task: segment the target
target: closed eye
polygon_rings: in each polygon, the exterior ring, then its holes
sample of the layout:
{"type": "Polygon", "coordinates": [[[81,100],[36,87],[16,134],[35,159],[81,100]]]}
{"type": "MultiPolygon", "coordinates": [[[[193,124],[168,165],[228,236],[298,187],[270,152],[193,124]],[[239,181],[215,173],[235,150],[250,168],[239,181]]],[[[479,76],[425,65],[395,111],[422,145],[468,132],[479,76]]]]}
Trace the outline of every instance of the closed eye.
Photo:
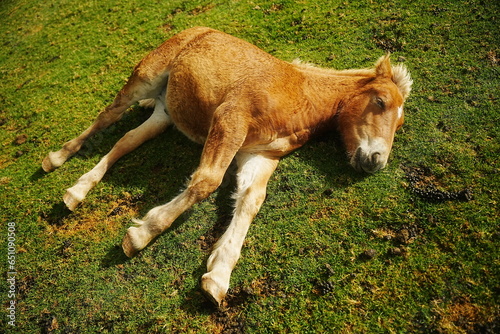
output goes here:
{"type": "Polygon", "coordinates": [[[377,97],[375,101],[377,105],[378,106],[382,109],[384,110],[385,108],[385,103],[383,99],[379,97],[377,97]]]}

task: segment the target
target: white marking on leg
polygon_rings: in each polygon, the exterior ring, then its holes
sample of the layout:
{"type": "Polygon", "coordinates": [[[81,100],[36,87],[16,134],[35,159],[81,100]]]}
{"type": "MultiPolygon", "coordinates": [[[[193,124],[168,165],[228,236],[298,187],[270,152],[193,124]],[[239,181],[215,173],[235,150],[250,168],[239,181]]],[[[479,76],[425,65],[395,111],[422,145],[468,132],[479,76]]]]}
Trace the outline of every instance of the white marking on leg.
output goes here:
{"type": "Polygon", "coordinates": [[[186,190],[165,205],[158,206],[150,210],[142,220],[138,219],[133,219],[133,222],[136,226],[129,227],[121,245],[125,254],[129,257],[135,256],[139,251],[143,249],[156,237],[166,230],[173,222],[179,216],[195,203],[188,195],[188,191],[186,190]]]}
{"type": "Polygon", "coordinates": [[[207,262],[207,272],[202,278],[202,288],[216,304],[220,304],[228,289],[231,273],[237,262],[240,256],[242,246],[250,225],[265,199],[267,182],[277,165],[277,160],[269,159],[260,155],[252,154],[242,154],[237,155],[239,170],[237,177],[238,188],[235,196],[236,202],[234,214],[233,218],[227,230],[216,244],[212,253],[207,262]]]}

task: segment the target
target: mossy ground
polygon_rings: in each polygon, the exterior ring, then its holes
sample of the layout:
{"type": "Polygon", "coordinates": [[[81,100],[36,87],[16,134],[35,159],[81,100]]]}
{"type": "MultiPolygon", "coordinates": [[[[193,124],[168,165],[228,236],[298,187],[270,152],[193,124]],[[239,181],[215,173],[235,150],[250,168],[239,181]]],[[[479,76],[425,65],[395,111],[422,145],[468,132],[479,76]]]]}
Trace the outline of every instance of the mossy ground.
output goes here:
{"type": "MultiPolygon", "coordinates": [[[[33,1],[9,0],[0,3],[0,142],[1,223],[2,229],[0,260],[7,274],[7,222],[16,223],[16,327],[9,326],[6,312],[1,318],[2,331],[17,333],[317,333],[325,332],[380,333],[493,333],[499,330],[499,209],[500,169],[499,118],[500,67],[499,6],[497,1],[212,1],[33,1]],[[268,199],[250,229],[240,261],[234,272],[226,308],[217,311],[200,293],[199,283],[211,245],[226,225],[231,213],[232,174],[215,194],[179,218],[172,228],[135,259],[127,260],[118,246],[131,219],[177,194],[197,164],[202,149],[172,129],[120,160],[75,212],[69,213],[61,203],[62,193],[97,162],[127,130],[139,125],[147,116],[141,108],[134,106],[121,122],[92,139],[78,155],[49,175],[40,170],[42,157],[82,131],[121,88],[133,67],[144,55],[176,32],[198,24],[213,27],[247,40],[279,58],[289,61],[295,58],[338,69],[367,67],[389,50],[394,61],[403,61],[412,73],[415,85],[406,106],[406,123],[396,137],[389,167],[372,177],[352,172],[336,139],[327,137],[310,143],[284,159],[270,181],[268,199]],[[408,171],[420,173],[422,187],[427,183],[441,191],[456,192],[470,188],[472,201],[432,201],[416,193],[408,171]]],[[[1,284],[2,307],[9,306],[8,284],[1,284]]]]}

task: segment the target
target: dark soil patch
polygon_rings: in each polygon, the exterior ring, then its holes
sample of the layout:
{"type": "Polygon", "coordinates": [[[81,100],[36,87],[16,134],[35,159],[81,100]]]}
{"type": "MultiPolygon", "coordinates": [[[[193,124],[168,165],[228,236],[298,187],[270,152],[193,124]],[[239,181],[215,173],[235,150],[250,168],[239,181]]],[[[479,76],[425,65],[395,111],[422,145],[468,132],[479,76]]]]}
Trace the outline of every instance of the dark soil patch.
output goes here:
{"type": "Polygon", "coordinates": [[[220,329],[220,333],[227,334],[238,334],[245,333],[245,325],[246,321],[244,315],[244,310],[249,303],[254,302],[258,299],[268,296],[279,296],[284,294],[278,282],[272,279],[266,277],[264,278],[255,280],[248,286],[240,286],[230,289],[222,304],[212,316],[212,320],[220,329]]]}
{"type": "Polygon", "coordinates": [[[472,200],[472,191],[468,188],[458,191],[451,191],[445,190],[440,186],[438,180],[427,167],[405,167],[404,170],[406,174],[406,177],[409,182],[409,189],[415,194],[421,198],[430,202],[457,201],[468,201],[472,200]]]}
{"type": "Polygon", "coordinates": [[[230,289],[223,303],[212,316],[212,319],[220,329],[220,333],[227,334],[239,334],[244,333],[245,320],[243,314],[243,310],[251,295],[248,290],[241,287],[237,287],[233,289],[230,289]]]}

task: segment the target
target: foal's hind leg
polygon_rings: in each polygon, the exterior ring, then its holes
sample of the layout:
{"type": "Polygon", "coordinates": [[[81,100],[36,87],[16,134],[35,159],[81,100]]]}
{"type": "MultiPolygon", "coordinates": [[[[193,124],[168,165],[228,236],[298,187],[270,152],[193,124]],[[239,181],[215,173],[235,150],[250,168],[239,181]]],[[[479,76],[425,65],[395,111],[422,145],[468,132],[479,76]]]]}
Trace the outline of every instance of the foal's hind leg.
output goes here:
{"type": "Polygon", "coordinates": [[[110,152],[102,158],[100,162],[90,171],[82,176],[75,185],[67,190],[63,198],[66,205],[70,210],[74,210],[77,205],[83,200],[88,192],[99,182],[110,167],[120,158],[124,155],[132,151],[146,141],[155,137],[164,131],[171,122],[169,117],[166,113],[163,98],[158,98],[156,101],[155,110],[148,120],[134,130],[128,132],[123,138],[118,141],[110,152]]]}
{"type": "Polygon", "coordinates": [[[157,97],[166,84],[166,79],[160,78],[163,82],[154,82],[150,79],[140,77],[139,71],[134,71],[127,83],[117,95],[113,103],[105,108],[98,116],[94,123],[81,134],[77,137],[65,143],[59,151],[55,152],[50,152],[46,158],[42,162],[43,171],[50,172],[61,166],[65,161],[78,152],[85,141],[97,132],[106,128],[120,120],[127,108],[139,100],[147,98],[157,97]],[[151,87],[153,83],[155,87],[151,87]]]}

